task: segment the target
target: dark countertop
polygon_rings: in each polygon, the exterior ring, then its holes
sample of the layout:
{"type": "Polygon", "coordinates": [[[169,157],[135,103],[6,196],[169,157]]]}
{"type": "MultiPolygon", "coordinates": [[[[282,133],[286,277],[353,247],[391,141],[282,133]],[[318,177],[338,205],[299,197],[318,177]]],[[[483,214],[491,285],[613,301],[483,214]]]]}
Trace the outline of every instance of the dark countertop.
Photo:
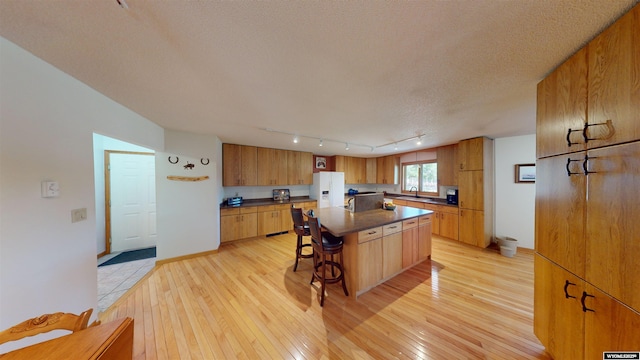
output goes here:
{"type": "Polygon", "coordinates": [[[333,235],[339,237],[344,235],[401,221],[434,213],[429,210],[397,205],[395,210],[389,210],[377,209],[354,213],[340,207],[331,207],[314,209],[315,216],[319,218],[321,225],[333,235]]]}
{"type": "Polygon", "coordinates": [[[439,198],[419,197],[403,194],[385,194],[385,198],[420,202],[431,204],[442,205],[458,208],[458,204],[448,204],[446,198],[439,198]]]}
{"type": "Polygon", "coordinates": [[[244,200],[242,204],[238,206],[229,206],[224,202],[220,205],[220,209],[231,208],[245,207],[258,206],[275,205],[286,204],[291,204],[303,202],[316,201],[315,199],[311,199],[307,196],[301,196],[299,197],[291,197],[289,201],[275,201],[270,198],[256,199],[248,199],[244,200]]]}

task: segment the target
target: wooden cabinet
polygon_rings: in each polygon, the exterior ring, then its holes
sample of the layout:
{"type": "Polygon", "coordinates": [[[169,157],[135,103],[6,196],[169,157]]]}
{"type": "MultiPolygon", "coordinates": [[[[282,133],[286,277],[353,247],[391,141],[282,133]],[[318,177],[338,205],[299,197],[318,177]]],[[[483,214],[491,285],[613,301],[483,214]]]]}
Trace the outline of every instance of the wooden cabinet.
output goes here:
{"type": "Polygon", "coordinates": [[[402,222],[398,222],[383,226],[383,237],[382,241],[383,247],[383,278],[386,279],[395,275],[402,271],[403,267],[403,251],[402,253],[403,245],[402,222]]]}
{"type": "Polygon", "coordinates": [[[258,166],[257,164],[258,180],[258,185],[263,186],[286,185],[288,181],[287,170],[287,151],[283,150],[267,148],[258,148],[257,151],[258,166]]]}
{"type": "MultiPolygon", "coordinates": [[[[439,224],[439,234],[440,236],[456,240],[460,239],[459,238],[459,217],[458,208],[449,206],[439,206],[438,217],[437,221],[439,224]]],[[[436,222],[432,218],[432,223],[436,222]]]]}
{"type": "Polygon", "coordinates": [[[493,237],[493,159],[493,140],[483,137],[460,141],[458,149],[459,167],[458,180],[459,212],[459,240],[476,246],[486,247],[490,244],[493,237]]]}
{"type": "Polygon", "coordinates": [[[548,352],[558,359],[599,359],[604,351],[637,351],[640,343],[640,332],[636,331],[640,325],[640,314],[580,278],[541,256],[536,254],[534,260],[535,271],[534,276],[535,289],[534,294],[534,331],[536,335],[545,346],[548,352]]]}
{"type": "Polygon", "coordinates": [[[382,227],[379,227],[371,229],[365,230],[358,233],[357,258],[358,267],[357,271],[357,292],[364,292],[376,285],[382,280],[383,276],[383,254],[382,227]]]}
{"type": "Polygon", "coordinates": [[[431,229],[432,221],[432,215],[424,215],[418,218],[418,226],[418,262],[428,259],[431,255],[431,241],[432,227],[431,229]]]}
{"type": "Polygon", "coordinates": [[[345,173],[345,184],[362,184],[366,183],[366,158],[360,158],[356,157],[342,156],[338,155],[336,158],[336,171],[343,172],[345,173]]]}
{"type": "Polygon", "coordinates": [[[392,155],[377,158],[376,170],[377,174],[377,183],[382,184],[397,184],[399,180],[398,178],[399,170],[399,164],[398,157],[392,155]]]}
{"type": "Polygon", "coordinates": [[[222,209],[221,212],[220,224],[221,230],[221,242],[228,242],[241,239],[253,237],[257,236],[257,207],[242,207],[240,208],[222,209]]]}
{"type": "Polygon", "coordinates": [[[257,148],[252,146],[247,146],[231,144],[223,144],[223,186],[253,186],[257,185],[257,148]]]}
{"type": "Polygon", "coordinates": [[[312,184],[313,178],[313,154],[308,152],[291,151],[287,151],[286,163],[287,165],[287,184],[294,185],[308,185],[312,184]]]}
{"type": "Polygon", "coordinates": [[[454,186],[458,185],[458,169],[456,165],[458,164],[458,145],[456,144],[436,148],[437,162],[438,184],[441,186],[454,186]]]}
{"type": "Polygon", "coordinates": [[[476,210],[460,209],[459,212],[459,241],[471,245],[482,247],[487,247],[489,244],[485,237],[485,231],[484,227],[485,221],[485,212],[476,210]]]}
{"type": "Polygon", "coordinates": [[[484,137],[474,138],[460,141],[458,144],[458,169],[466,171],[477,170],[483,170],[485,159],[484,154],[488,139],[484,137]]]}
{"type": "Polygon", "coordinates": [[[402,244],[402,264],[403,268],[409,267],[415,264],[419,261],[418,252],[419,233],[418,224],[419,220],[416,218],[403,221],[402,244]]]}
{"type": "Polygon", "coordinates": [[[377,183],[377,159],[375,158],[367,158],[366,161],[366,183],[369,184],[373,184],[377,183]]]}
{"type": "Polygon", "coordinates": [[[534,331],[549,353],[556,358],[600,358],[603,351],[637,351],[640,344],[640,334],[637,330],[640,323],[640,278],[636,274],[640,261],[636,255],[640,252],[640,223],[637,216],[640,210],[640,151],[640,93],[636,75],[640,73],[640,38],[630,35],[640,33],[640,4],[633,9],[558,68],[538,85],[536,212],[536,237],[534,331]],[[564,342],[576,344],[578,349],[560,345],[564,342]]]}
{"type": "Polygon", "coordinates": [[[293,229],[293,224],[290,212],[290,204],[282,204],[280,205],[271,205],[258,207],[258,235],[266,235],[279,233],[291,230],[293,229]]]}
{"type": "Polygon", "coordinates": [[[636,35],[640,26],[640,8],[636,5],[632,10],[603,32],[538,84],[537,96],[537,157],[539,158],[628,142],[640,138],[640,94],[638,87],[637,75],[640,71],[640,40],[636,35]]]}

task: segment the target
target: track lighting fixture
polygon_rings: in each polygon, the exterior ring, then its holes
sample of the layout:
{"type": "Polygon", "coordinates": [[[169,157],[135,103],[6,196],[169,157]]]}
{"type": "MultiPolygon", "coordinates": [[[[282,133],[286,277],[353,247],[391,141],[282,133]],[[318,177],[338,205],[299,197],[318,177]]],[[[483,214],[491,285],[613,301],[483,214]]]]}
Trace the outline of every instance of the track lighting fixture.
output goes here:
{"type": "Polygon", "coordinates": [[[350,143],[346,143],[345,146],[345,150],[349,151],[348,150],[350,149],[349,144],[350,143]]]}
{"type": "Polygon", "coordinates": [[[321,147],[323,146],[323,139],[320,139],[319,144],[318,146],[321,147]]]}
{"type": "Polygon", "coordinates": [[[294,141],[292,142],[297,144],[299,141],[298,136],[294,136],[293,140],[294,141]]]}

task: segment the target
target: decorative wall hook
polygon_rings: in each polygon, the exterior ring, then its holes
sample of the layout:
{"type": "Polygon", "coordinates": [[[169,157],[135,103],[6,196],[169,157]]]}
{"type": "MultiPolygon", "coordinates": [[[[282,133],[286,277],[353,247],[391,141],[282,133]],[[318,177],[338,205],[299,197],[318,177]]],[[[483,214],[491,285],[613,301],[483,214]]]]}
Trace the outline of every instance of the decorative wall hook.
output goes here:
{"type": "Polygon", "coordinates": [[[204,158],[200,158],[202,159],[200,160],[202,165],[206,165],[205,166],[209,164],[210,162],[209,158],[206,158],[206,164],[204,161],[205,160],[204,158]]]}
{"type": "Polygon", "coordinates": [[[187,160],[187,164],[183,166],[185,168],[183,169],[189,170],[193,170],[195,166],[196,165],[189,163],[187,160]]]}
{"type": "Polygon", "coordinates": [[[179,161],[179,157],[176,156],[176,158],[175,162],[171,160],[171,155],[170,157],[169,155],[168,160],[171,164],[177,164],[179,161]]]}

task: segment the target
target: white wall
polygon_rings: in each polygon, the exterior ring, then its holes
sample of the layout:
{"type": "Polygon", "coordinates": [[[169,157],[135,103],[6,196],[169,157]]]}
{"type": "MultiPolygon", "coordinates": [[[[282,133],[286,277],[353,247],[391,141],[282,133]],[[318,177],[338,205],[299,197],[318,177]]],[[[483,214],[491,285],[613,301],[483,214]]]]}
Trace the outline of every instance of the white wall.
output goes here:
{"type": "Polygon", "coordinates": [[[96,250],[97,254],[101,254],[106,250],[105,231],[106,226],[105,217],[105,183],[104,160],[104,151],[107,150],[139,152],[154,152],[153,150],[140,146],[97,134],[93,133],[93,140],[94,164],[95,193],[96,235],[96,250]]]}
{"type": "Polygon", "coordinates": [[[520,136],[495,139],[495,233],[497,237],[509,236],[517,239],[519,247],[534,249],[535,214],[535,183],[515,183],[515,164],[535,163],[536,149],[535,135],[520,136]]]}
{"type": "MultiPolygon", "coordinates": [[[[89,308],[97,309],[97,278],[93,135],[96,132],[158,150],[164,147],[164,133],[162,128],[116,103],[5,39],[0,38],[0,328],[6,328],[33,316],[60,311],[78,313],[89,308]],[[60,183],[60,196],[56,198],[41,198],[40,183],[44,180],[54,180],[60,183]],[[86,208],[88,217],[84,222],[71,223],[70,211],[77,208],[86,208]]],[[[52,334],[0,346],[0,353],[56,335],[52,334]]]]}
{"type": "Polygon", "coordinates": [[[217,160],[221,151],[221,143],[217,137],[210,135],[202,135],[166,130],[165,135],[165,151],[156,153],[157,228],[158,232],[157,245],[157,259],[160,260],[209,251],[217,249],[220,244],[220,192],[217,160]],[[199,181],[169,181],[166,176],[209,176],[209,180],[199,181]],[[171,164],[168,160],[169,156],[178,158],[178,164],[171,164]],[[191,170],[185,170],[184,166],[188,162],[196,166],[191,170]],[[209,160],[209,165],[202,165],[202,157],[205,164],[209,160]]]}

